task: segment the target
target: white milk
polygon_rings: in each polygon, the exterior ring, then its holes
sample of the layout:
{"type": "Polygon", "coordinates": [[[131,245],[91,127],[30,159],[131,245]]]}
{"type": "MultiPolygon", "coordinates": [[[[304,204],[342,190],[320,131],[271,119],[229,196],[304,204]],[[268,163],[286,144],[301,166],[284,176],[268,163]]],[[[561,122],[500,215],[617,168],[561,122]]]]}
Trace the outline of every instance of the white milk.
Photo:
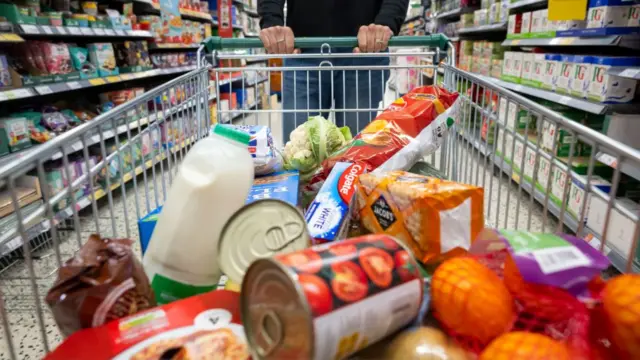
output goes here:
{"type": "Polygon", "coordinates": [[[221,230],[233,213],[244,205],[254,178],[254,164],[248,149],[249,135],[218,124],[210,136],[197,142],[184,158],[170,188],[167,200],[163,207],[146,252],[143,258],[143,264],[156,296],[158,303],[162,304],[214,289],[222,272],[217,264],[218,242],[221,230]]]}

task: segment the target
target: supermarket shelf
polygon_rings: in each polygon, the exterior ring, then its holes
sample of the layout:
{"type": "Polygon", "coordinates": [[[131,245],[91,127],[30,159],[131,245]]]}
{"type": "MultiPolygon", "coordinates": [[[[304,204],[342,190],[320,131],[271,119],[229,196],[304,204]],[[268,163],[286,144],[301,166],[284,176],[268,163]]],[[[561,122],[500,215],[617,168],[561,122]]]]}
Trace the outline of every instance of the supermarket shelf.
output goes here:
{"type": "Polygon", "coordinates": [[[225,113],[222,115],[226,115],[226,117],[222,119],[221,123],[229,123],[236,119],[237,119],[243,116],[243,115],[247,116],[248,115],[247,111],[251,110],[257,107],[257,103],[256,103],[249,105],[245,106],[242,110],[237,110],[225,113]]]}
{"type": "Polygon", "coordinates": [[[415,15],[417,16],[414,16],[407,18],[404,20],[404,24],[418,20],[422,20],[423,18],[423,16],[419,15],[415,15]]]}
{"type": "Polygon", "coordinates": [[[18,26],[19,34],[23,36],[35,35],[40,36],[68,36],[101,37],[116,37],[139,38],[151,38],[152,34],[148,31],[138,30],[124,30],[106,29],[83,27],[50,26],[44,25],[27,25],[23,24],[18,26]]]}
{"type": "Polygon", "coordinates": [[[638,80],[640,80],[640,67],[630,68],[629,68],[612,67],[608,69],[607,74],[622,77],[638,80]]]}
{"type": "Polygon", "coordinates": [[[204,20],[210,22],[212,21],[212,17],[209,13],[190,10],[188,9],[179,9],[182,18],[190,20],[204,20]]]}
{"type": "Polygon", "coordinates": [[[184,67],[161,69],[155,69],[141,72],[124,74],[113,76],[74,81],[57,83],[45,85],[8,90],[0,92],[0,103],[13,100],[64,92],[105,85],[120,82],[144,78],[187,72],[195,69],[195,66],[184,66],[184,67]]]}
{"type": "MultiPolygon", "coordinates": [[[[613,156],[604,152],[600,152],[596,155],[596,159],[600,162],[610,167],[615,169],[619,167],[616,157],[613,156]]],[[[621,172],[630,176],[635,179],[640,180],[640,168],[628,163],[623,161],[621,164],[620,169],[621,172]]]]}
{"type": "MultiPolygon", "coordinates": [[[[532,196],[541,205],[545,205],[545,193],[525,179],[514,173],[512,175],[512,168],[510,164],[502,159],[499,155],[493,155],[494,164],[517,183],[521,184],[523,190],[532,196]]],[[[626,265],[626,261],[615,249],[609,249],[607,255],[613,266],[620,271],[624,272],[626,265]]],[[[578,230],[578,220],[565,209],[564,216],[564,225],[568,227],[575,234],[578,230]]],[[[549,199],[547,202],[547,208],[550,213],[559,219],[561,210],[560,206],[549,199]]],[[[483,152],[484,144],[476,140],[469,142],[484,155],[487,152],[483,152]]],[[[592,234],[597,237],[599,236],[585,225],[581,234],[577,235],[583,238],[588,234],[592,234]]],[[[589,244],[599,249],[599,241],[589,241],[589,244]]],[[[640,273],[640,267],[634,263],[633,268],[633,272],[640,273]]],[[[461,135],[468,141],[470,140],[467,136],[461,135]]],[[[560,161],[556,160],[556,164],[561,165],[560,161]]]]}
{"type": "Polygon", "coordinates": [[[17,34],[13,33],[0,33],[0,43],[15,43],[24,42],[24,39],[17,34]]]}
{"type": "Polygon", "coordinates": [[[637,37],[633,37],[629,35],[608,35],[610,36],[594,37],[566,37],[544,38],[516,39],[507,39],[501,44],[504,46],[545,47],[556,46],[581,46],[604,47],[617,47],[640,48],[640,42],[637,37]]]}
{"type": "Polygon", "coordinates": [[[198,44],[190,44],[170,43],[150,43],[149,46],[149,50],[164,49],[164,50],[171,49],[189,49],[196,50],[198,49],[200,45],[198,44]]]}
{"type": "Polygon", "coordinates": [[[458,35],[464,35],[471,34],[471,35],[484,33],[488,33],[495,32],[495,33],[502,32],[506,32],[507,28],[507,22],[503,22],[501,23],[493,24],[474,27],[468,28],[462,28],[458,30],[458,35]]]}
{"type": "MultiPolygon", "coordinates": [[[[17,230],[11,233],[2,235],[3,237],[0,241],[0,257],[6,256],[12,251],[23,245],[22,239],[20,235],[14,236],[17,230]]],[[[95,189],[93,196],[89,195],[76,200],[76,211],[79,211],[91,205],[94,197],[96,201],[108,195],[104,189],[95,189]]],[[[38,235],[50,229],[50,221],[45,219],[26,230],[29,241],[38,235]]],[[[138,166],[135,170],[135,176],[142,174],[142,172],[150,168],[159,162],[165,160],[167,157],[165,148],[161,148],[162,153],[157,155],[155,159],[151,159],[146,161],[143,166],[138,166]]],[[[59,224],[63,221],[73,216],[73,209],[71,205],[61,210],[54,215],[54,224],[59,224]]],[[[191,140],[187,140],[178,147],[171,148],[171,155],[189,145],[191,140]]],[[[122,178],[124,185],[133,179],[132,171],[127,171],[122,178]]],[[[120,182],[115,182],[111,187],[112,192],[120,187],[120,182]]]]}
{"type": "Polygon", "coordinates": [[[456,36],[451,36],[453,37],[448,37],[451,42],[455,42],[460,41],[460,38],[456,36]]]}
{"type": "MultiPolygon", "coordinates": [[[[624,273],[626,270],[627,260],[616,251],[605,244],[604,251],[613,266],[619,271],[624,273]]],[[[585,226],[583,232],[578,236],[584,239],[595,248],[599,249],[601,244],[600,235],[591,229],[585,226]]],[[[632,264],[631,272],[633,273],[640,274],[640,265],[635,260],[632,264]]]]}
{"type": "Polygon", "coordinates": [[[509,10],[520,10],[524,11],[528,10],[539,9],[547,7],[548,1],[546,0],[522,0],[513,2],[508,5],[509,10]]]}
{"type": "Polygon", "coordinates": [[[484,80],[492,82],[503,87],[514,91],[561,104],[595,114],[604,114],[612,112],[621,113],[637,113],[638,104],[605,104],[597,103],[586,100],[563,95],[550,91],[517,84],[485,76],[481,76],[484,80]]]}
{"type": "Polygon", "coordinates": [[[436,19],[454,19],[459,18],[462,14],[471,13],[476,10],[478,9],[475,8],[458,8],[440,13],[435,16],[436,19]]]}

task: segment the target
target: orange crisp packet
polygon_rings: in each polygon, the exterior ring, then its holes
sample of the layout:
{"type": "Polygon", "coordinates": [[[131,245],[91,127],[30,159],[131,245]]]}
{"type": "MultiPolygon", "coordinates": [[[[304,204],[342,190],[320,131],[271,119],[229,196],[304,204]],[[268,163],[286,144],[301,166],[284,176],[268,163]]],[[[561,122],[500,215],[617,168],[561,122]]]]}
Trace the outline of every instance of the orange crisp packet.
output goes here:
{"type": "Polygon", "coordinates": [[[361,223],[366,229],[374,233],[386,233],[395,237],[410,247],[417,258],[425,264],[452,250],[461,248],[467,250],[484,226],[483,202],[484,196],[482,188],[440,179],[418,175],[402,171],[392,171],[390,172],[374,172],[360,175],[357,181],[357,194],[356,199],[357,209],[361,223]]]}

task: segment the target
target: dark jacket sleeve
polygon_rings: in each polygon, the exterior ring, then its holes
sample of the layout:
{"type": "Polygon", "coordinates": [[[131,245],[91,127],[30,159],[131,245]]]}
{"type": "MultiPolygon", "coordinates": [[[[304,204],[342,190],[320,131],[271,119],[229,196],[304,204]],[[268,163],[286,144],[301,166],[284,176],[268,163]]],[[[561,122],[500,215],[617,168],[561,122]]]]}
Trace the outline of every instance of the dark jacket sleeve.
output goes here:
{"type": "Polygon", "coordinates": [[[388,26],[396,36],[399,32],[401,27],[406,17],[409,3],[409,0],[383,0],[380,10],[375,19],[375,24],[388,26]]]}
{"type": "Polygon", "coordinates": [[[284,6],[285,0],[258,0],[258,13],[260,17],[260,25],[261,29],[264,29],[275,26],[284,26],[284,6]]]}

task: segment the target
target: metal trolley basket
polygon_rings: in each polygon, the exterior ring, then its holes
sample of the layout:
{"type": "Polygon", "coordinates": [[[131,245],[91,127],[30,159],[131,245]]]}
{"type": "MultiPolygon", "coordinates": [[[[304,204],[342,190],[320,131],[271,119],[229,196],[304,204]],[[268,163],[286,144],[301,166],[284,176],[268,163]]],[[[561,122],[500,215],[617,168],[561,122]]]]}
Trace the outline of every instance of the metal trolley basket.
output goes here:
{"type": "MultiPolygon", "coordinates": [[[[454,180],[484,186],[486,223],[497,227],[527,229],[531,231],[569,231],[588,238],[594,246],[605,252],[620,271],[637,271],[640,267],[635,260],[638,234],[638,214],[592,185],[596,152],[605,152],[617,160],[610,193],[615,194],[621,180],[621,168],[640,165],[640,153],[540,106],[530,100],[494,85],[489,80],[456,69],[453,61],[438,67],[440,58],[455,59],[455,52],[444,36],[392,38],[391,46],[414,47],[382,54],[365,54],[360,56],[373,59],[390,58],[391,64],[364,66],[348,65],[349,51],[358,44],[355,38],[317,39],[298,39],[295,47],[321,49],[299,55],[276,56],[229,52],[228,49],[245,49],[261,47],[259,39],[210,39],[198,52],[199,67],[32,150],[0,169],[0,183],[9,192],[16,227],[0,234],[0,359],[40,358],[62,340],[43,298],[54,280],[56,271],[83,243],[90,234],[137,239],[136,221],[162,205],[179,163],[195,142],[207,136],[212,122],[271,126],[278,147],[282,147],[288,133],[310,115],[323,113],[336,122],[355,116],[355,129],[360,129],[391,101],[413,87],[435,83],[460,92],[461,104],[456,121],[443,146],[424,160],[454,180]],[[573,136],[571,147],[589,144],[593,150],[588,158],[580,202],[567,204],[577,172],[569,170],[577,159],[570,156],[565,163],[555,160],[542,146],[542,134],[529,124],[535,120],[540,124],[564,130],[573,136]],[[300,84],[307,90],[329,93],[330,104],[316,108],[308,101],[294,101],[292,109],[281,109],[288,96],[298,94],[300,84]],[[25,206],[20,191],[26,180],[42,184],[42,200],[31,207],[25,206]],[[61,165],[64,187],[55,189],[45,185],[51,160],[61,165]],[[239,110],[227,109],[223,101],[235,101],[224,95],[238,88],[245,98],[239,110]],[[508,119],[510,110],[526,114],[523,129],[516,129],[508,119]],[[260,61],[284,57],[286,66],[264,66],[260,61]],[[348,107],[344,99],[355,94],[366,103],[348,107]],[[282,94],[280,102],[268,95],[279,81],[282,94]],[[553,178],[564,176],[563,186],[546,191],[553,178]],[[355,75],[357,85],[349,88],[345,79],[355,75]],[[309,65],[290,65],[305,58],[309,65]],[[330,77],[328,82],[321,81],[323,73],[330,77]]],[[[560,131],[555,131],[551,141],[554,152],[560,131]]]]}

